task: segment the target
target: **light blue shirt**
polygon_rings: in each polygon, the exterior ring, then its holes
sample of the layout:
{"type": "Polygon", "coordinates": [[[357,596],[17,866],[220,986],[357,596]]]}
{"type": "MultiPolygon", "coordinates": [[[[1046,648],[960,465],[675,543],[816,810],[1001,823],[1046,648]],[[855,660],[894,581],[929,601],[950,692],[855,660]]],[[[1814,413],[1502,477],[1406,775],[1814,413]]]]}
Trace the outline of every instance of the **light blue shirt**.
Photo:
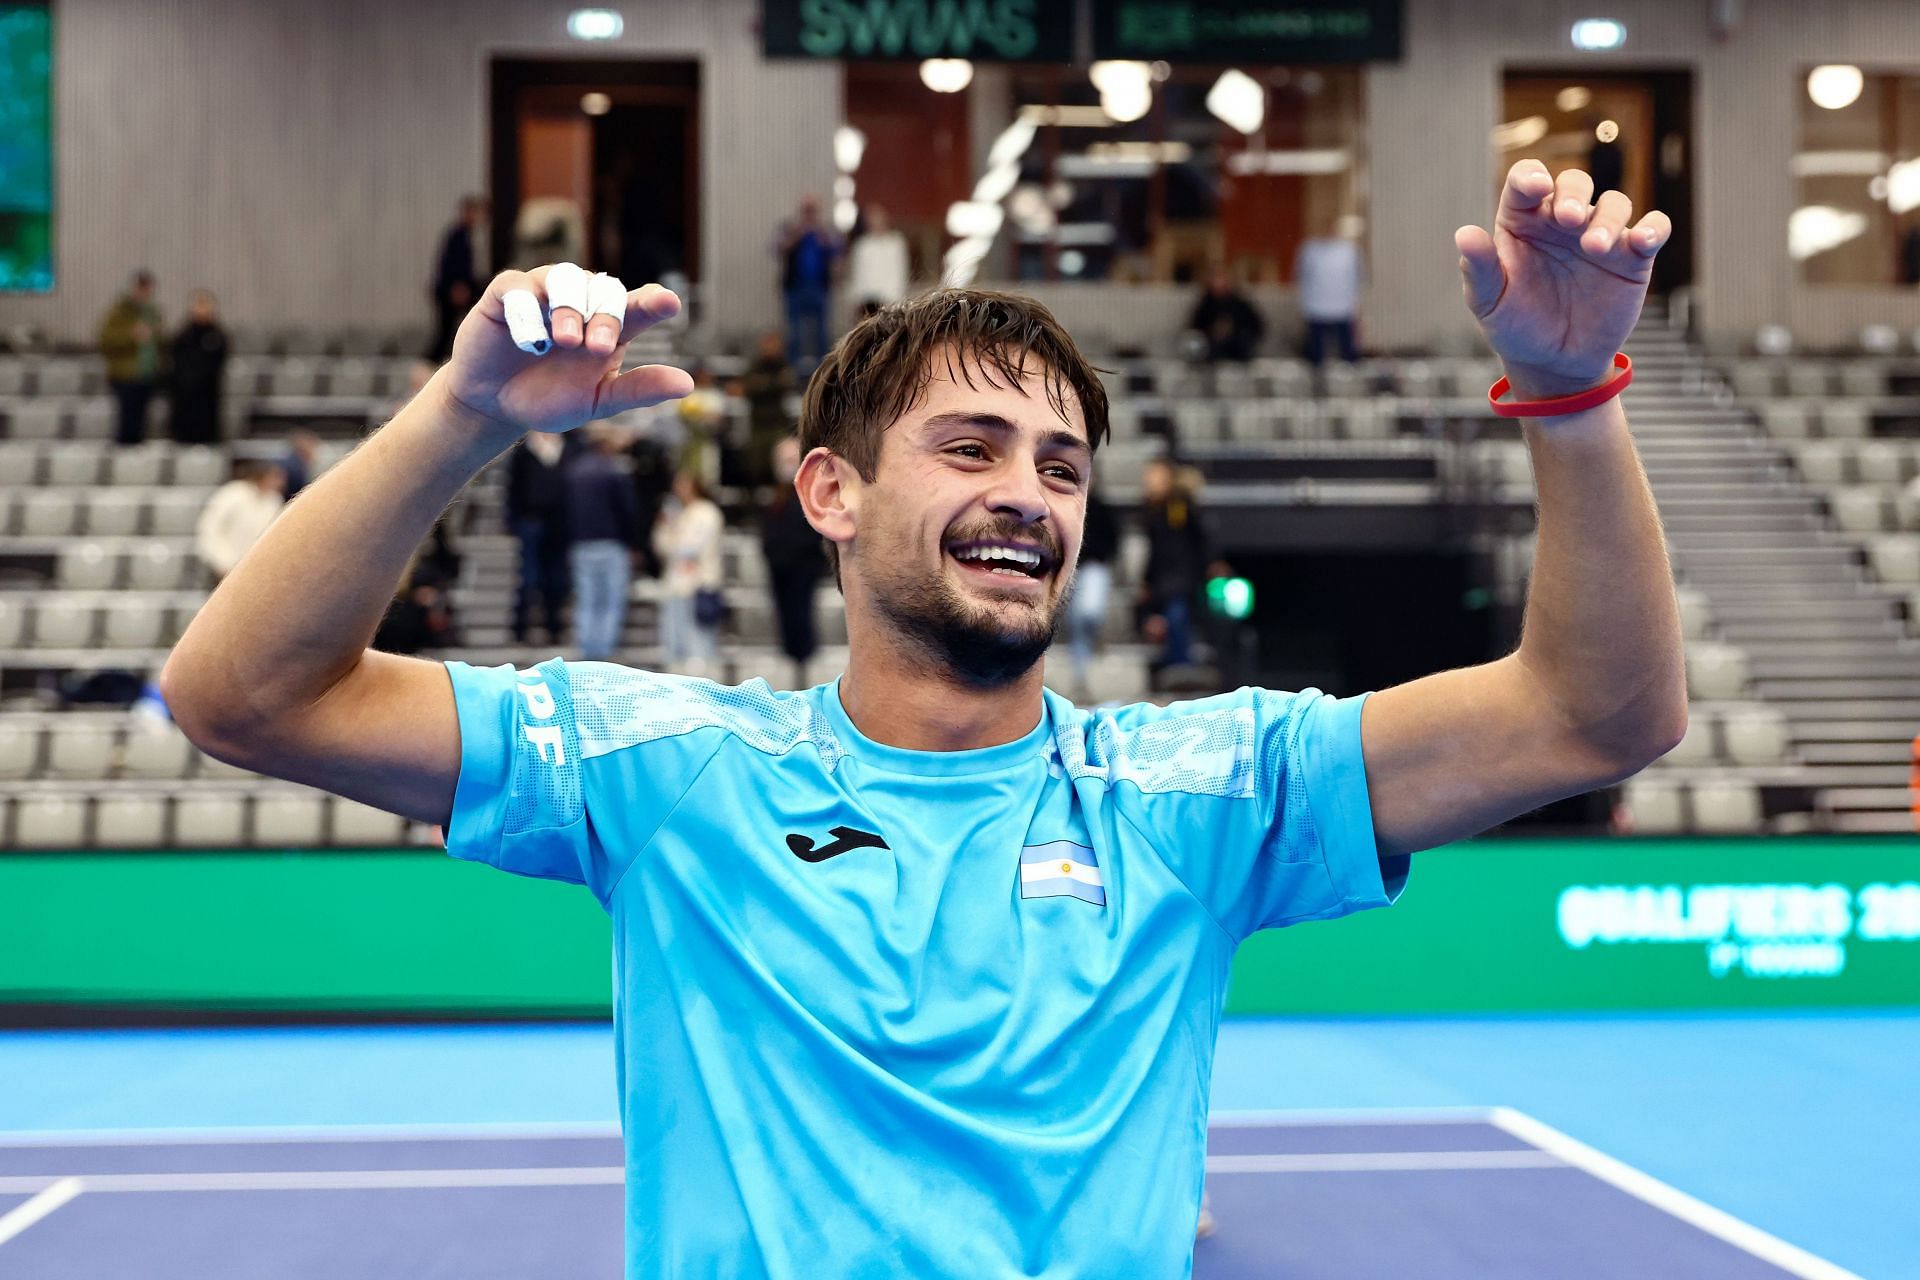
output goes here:
{"type": "Polygon", "coordinates": [[[1361,697],[1248,690],[1187,703],[1086,712],[1049,693],[1034,731],[1004,746],[944,753],[903,750],[866,739],[845,715],[836,683],[790,694],[556,659],[524,671],[449,663],[462,735],[462,765],[448,841],[454,856],[588,886],[613,917],[616,1040],[627,1165],[627,1275],[822,1280],[826,1277],[1176,1277],[1188,1274],[1203,1172],[1208,1090],[1217,1026],[1234,948],[1253,931],[1387,904],[1403,884],[1407,860],[1377,858],[1361,746],[1361,697]]]}

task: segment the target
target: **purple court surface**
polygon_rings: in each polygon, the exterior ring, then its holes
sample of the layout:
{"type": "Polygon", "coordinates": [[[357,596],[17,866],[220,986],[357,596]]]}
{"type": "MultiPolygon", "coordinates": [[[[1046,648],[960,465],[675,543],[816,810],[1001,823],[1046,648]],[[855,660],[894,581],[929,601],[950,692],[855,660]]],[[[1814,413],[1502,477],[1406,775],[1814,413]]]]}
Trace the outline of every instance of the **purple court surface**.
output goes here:
{"type": "MultiPolygon", "coordinates": [[[[42,1135],[0,1139],[0,1277],[85,1280],[108,1276],[168,1280],[444,1278],[499,1280],[553,1277],[619,1280],[621,1249],[621,1151],[618,1135],[603,1129],[496,1129],[42,1135]]],[[[1720,1212],[1513,1110],[1217,1114],[1209,1135],[1208,1182],[1217,1229],[1196,1246],[1193,1275],[1204,1280],[1401,1280],[1650,1280],[1848,1279],[1851,1274],[1720,1212]]]]}

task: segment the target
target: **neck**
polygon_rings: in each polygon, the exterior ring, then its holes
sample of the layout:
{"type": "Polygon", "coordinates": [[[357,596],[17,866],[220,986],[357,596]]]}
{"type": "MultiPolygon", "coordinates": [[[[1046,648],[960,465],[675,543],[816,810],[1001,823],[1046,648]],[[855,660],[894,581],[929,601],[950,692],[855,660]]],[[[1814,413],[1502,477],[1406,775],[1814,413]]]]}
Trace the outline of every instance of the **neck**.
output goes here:
{"type": "Polygon", "coordinates": [[[840,700],[850,720],[868,739],[907,750],[952,751],[996,746],[1019,739],[1036,728],[1043,710],[1042,663],[1003,685],[987,689],[959,681],[924,654],[909,651],[893,636],[885,635],[871,618],[858,619],[849,611],[850,662],[840,684],[840,700]]]}

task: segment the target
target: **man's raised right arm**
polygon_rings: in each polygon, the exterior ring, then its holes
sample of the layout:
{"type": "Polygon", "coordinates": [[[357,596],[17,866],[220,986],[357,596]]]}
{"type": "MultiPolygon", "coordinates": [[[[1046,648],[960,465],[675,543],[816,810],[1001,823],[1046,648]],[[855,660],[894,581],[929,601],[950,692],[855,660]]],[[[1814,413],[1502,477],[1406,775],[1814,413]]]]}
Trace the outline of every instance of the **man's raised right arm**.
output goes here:
{"type": "Polygon", "coordinates": [[[526,288],[546,307],[547,268],[498,275],[460,328],[452,359],[394,419],[293,501],[209,599],[169,658],[161,677],[162,693],[180,729],[203,751],[253,771],[304,783],[422,821],[447,822],[462,762],[460,734],[451,682],[442,664],[372,651],[368,646],[410,558],[441,512],[477,472],[528,430],[559,431],[686,393],[692,384],[682,371],[658,365],[618,372],[626,340],[678,311],[678,298],[655,285],[626,294],[624,324],[609,314],[592,315],[584,297],[551,309],[552,350],[539,358],[521,351],[506,330],[503,301],[509,292],[526,288]]]}

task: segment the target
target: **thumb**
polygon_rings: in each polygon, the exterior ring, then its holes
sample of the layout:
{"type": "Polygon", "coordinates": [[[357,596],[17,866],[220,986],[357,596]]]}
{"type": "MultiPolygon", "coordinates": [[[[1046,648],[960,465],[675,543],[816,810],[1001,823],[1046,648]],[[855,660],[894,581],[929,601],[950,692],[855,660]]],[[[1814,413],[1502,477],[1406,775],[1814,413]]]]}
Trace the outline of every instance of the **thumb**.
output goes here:
{"type": "Polygon", "coordinates": [[[1467,304],[1476,318],[1484,319],[1499,302],[1506,285],[1506,278],[1494,241],[1487,231],[1475,224],[1458,228],[1453,239],[1460,255],[1460,265],[1467,304]]]}
{"type": "Polygon", "coordinates": [[[594,413],[595,418],[609,417],[632,409],[648,407],[689,395],[694,388],[693,380],[685,371],[671,365],[644,365],[617,375],[609,374],[602,379],[597,403],[594,413]]]}

